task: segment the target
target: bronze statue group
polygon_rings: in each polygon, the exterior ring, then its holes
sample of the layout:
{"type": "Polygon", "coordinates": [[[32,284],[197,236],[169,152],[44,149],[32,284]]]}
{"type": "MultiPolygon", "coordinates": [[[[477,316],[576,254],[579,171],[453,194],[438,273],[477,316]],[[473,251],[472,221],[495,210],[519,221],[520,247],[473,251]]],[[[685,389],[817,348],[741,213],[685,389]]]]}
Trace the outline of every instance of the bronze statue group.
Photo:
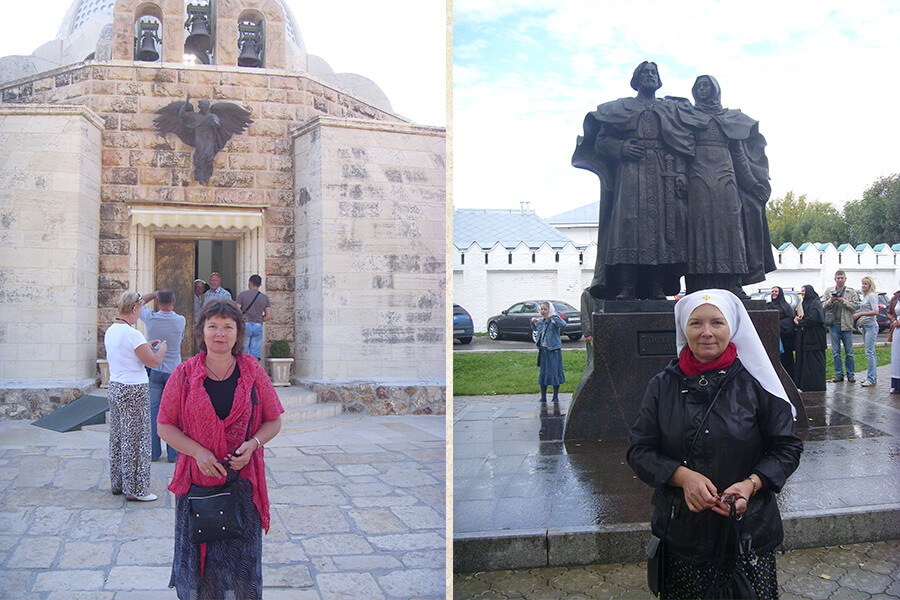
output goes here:
{"type": "Polygon", "coordinates": [[[662,299],[680,292],[680,278],[684,275],[687,293],[707,288],[726,289],[743,299],[742,286],[763,281],[767,272],[775,270],[764,206],[771,192],[764,139],[756,121],[736,109],[722,108],[720,87],[713,75],[698,76],[692,89],[694,103],[680,97],[655,97],[662,83],[655,63],[643,61],[635,70],[630,84],[638,96],[606,102],[584,118],[584,137],[579,137],[571,164],[594,172],[602,179],[597,257],[590,293],[600,299],[662,299]]]}

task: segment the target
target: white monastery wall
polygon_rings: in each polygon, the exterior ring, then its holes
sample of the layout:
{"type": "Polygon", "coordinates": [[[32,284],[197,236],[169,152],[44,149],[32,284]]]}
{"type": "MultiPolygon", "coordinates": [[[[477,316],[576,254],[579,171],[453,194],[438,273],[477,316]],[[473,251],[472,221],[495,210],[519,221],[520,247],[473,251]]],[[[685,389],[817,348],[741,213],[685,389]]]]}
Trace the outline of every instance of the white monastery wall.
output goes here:
{"type": "MultiPolygon", "coordinates": [[[[557,251],[545,245],[534,251],[523,244],[511,251],[499,245],[486,251],[475,244],[466,249],[453,248],[451,260],[453,269],[453,302],[462,305],[472,316],[476,332],[486,332],[487,319],[519,301],[533,299],[560,299],[580,309],[581,291],[591,283],[596,255],[596,244],[592,243],[582,250],[568,244],[559,251],[559,263],[556,259],[557,251]]],[[[867,245],[859,251],[849,245],[840,251],[829,243],[821,252],[818,244],[811,244],[802,252],[790,245],[784,251],[772,250],[779,269],[769,274],[766,281],[744,287],[747,294],[776,285],[797,290],[810,283],[821,295],[833,281],[834,272],[842,268],[847,274],[848,284],[858,290],[862,276],[871,276],[875,281],[877,290],[891,293],[897,289],[900,278],[900,253],[886,246],[877,252],[867,245]]]]}

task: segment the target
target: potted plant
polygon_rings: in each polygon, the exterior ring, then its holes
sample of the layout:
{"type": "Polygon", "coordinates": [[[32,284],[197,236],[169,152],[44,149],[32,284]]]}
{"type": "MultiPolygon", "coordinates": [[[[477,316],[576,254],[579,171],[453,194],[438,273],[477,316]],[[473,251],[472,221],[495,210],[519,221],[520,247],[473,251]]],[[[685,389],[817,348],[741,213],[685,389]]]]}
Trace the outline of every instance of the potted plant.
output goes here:
{"type": "Polygon", "coordinates": [[[288,340],[276,340],[271,343],[270,347],[269,356],[267,359],[271,379],[273,385],[283,387],[290,386],[290,382],[291,368],[294,360],[291,356],[291,349],[288,340]]]}

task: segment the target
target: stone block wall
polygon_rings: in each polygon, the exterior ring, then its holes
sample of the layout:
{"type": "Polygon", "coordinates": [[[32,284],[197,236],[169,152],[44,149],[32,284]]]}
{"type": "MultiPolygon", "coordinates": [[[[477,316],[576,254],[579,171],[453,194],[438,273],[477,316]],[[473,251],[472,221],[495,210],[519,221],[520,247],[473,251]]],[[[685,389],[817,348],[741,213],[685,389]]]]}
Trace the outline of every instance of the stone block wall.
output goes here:
{"type": "MultiPolygon", "coordinates": [[[[98,237],[100,229],[100,154],[102,118],[81,106],[0,106],[0,389],[5,391],[27,389],[36,381],[65,382],[75,389],[95,380],[98,271],[98,237]]],[[[38,405],[49,398],[37,398],[32,391],[26,404],[38,405]]]]}
{"type": "MultiPolygon", "coordinates": [[[[123,290],[134,289],[129,207],[137,205],[170,206],[265,207],[265,287],[275,309],[273,321],[267,326],[266,339],[295,339],[294,314],[295,239],[292,147],[289,129],[318,115],[383,121],[402,122],[398,117],[375,108],[310,77],[271,70],[218,66],[183,66],[135,63],[123,60],[69,66],[0,87],[0,106],[39,103],[84,105],[98,114],[104,123],[99,153],[101,157],[98,310],[99,324],[110,323],[115,315],[115,301],[123,290]],[[188,93],[194,102],[202,98],[235,103],[251,111],[253,123],[245,133],[234,137],[215,158],[213,179],[203,187],[193,180],[192,149],[172,134],[162,137],[153,130],[154,111],[172,102],[184,99],[188,93]]],[[[105,330],[102,326],[95,341],[101,358],[104,354],[102,339],[105,330]]]]}
{"type": "Polygon", "coordinates": [[[319,117],[294,130],[296,255],[296,374],[302,383],[314,387],[324,380],[347,383],[345,405],[363,406],[366,397],[369,411],[391,414],[410,412],[433,404],[434,389],[445,385],[446,270],[445,135],[444,129],[319,117]],[[366,386],[382,390],[381,395],[365,393],[366,386]],[[374,409],[376,403],[395,399],[374,409]],[[363,393],[349,392],[363,386],[363,393]],[[408,398],[419,397],[418,406],[408,398]]]}

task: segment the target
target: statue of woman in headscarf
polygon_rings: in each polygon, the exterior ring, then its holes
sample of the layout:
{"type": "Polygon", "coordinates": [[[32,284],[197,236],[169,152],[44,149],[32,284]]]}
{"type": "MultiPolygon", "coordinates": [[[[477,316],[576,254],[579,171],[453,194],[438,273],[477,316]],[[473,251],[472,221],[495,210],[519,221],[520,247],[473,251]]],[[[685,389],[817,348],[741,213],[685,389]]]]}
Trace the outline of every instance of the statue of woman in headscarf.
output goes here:
{"type": "Polygon", "coordinates": [[[700,75],[696,80],[691,92],[695,101],[689,125],[693,129],[696,141],[695,155],[688,172],[689,182],[687,198],[687,260],[686,287],[688,293],[705,288],[727,289],[739,297],[746,297],[740,286],[763,281],[767,272],[775,270],[764,207],[771,192],[768,180],[768,163],[764,153],[765,139],[758,133],[758,122],[736,109],[724,109],[721,104],[721,89],[716,79],[708,75],[700,75]]]}

